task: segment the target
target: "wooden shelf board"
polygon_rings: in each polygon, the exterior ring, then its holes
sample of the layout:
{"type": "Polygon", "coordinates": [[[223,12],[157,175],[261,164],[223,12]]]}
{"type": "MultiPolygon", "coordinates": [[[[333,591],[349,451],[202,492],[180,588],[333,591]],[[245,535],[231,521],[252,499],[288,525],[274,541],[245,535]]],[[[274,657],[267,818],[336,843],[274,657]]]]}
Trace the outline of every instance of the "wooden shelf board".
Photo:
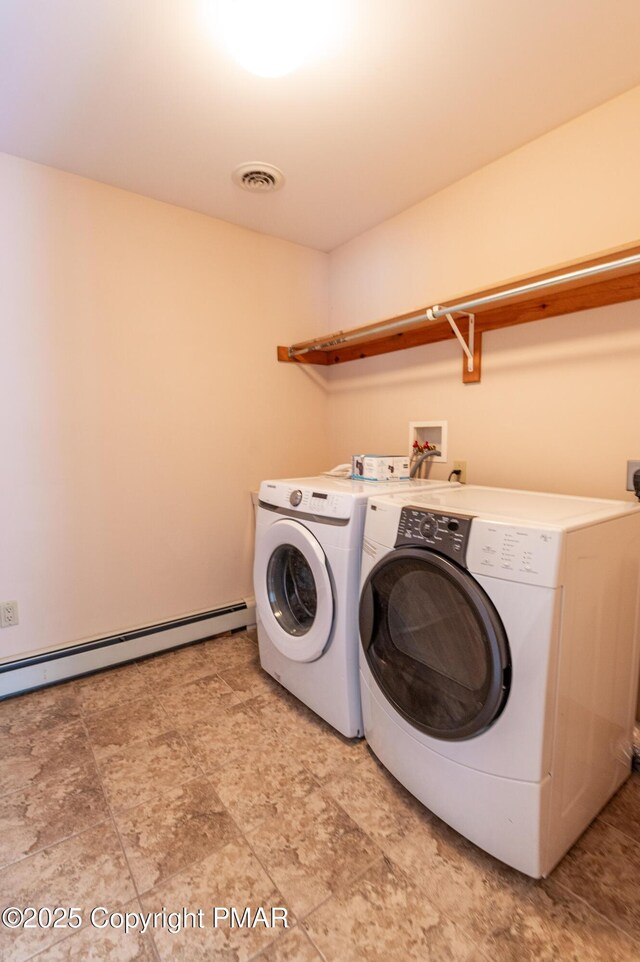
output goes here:
{"type": "MultiPolygon", "coordinates": [[[[640,264],[613,270],[609,273],[575,280],[532,294],[517,295],[500,302],[477,308],[475,312],[477,341],[477,368],[470,376],[466,370],[466,360],[463,366],[463,380],[468,381],[479,381],[481,333],[551,317],[640,298],[640,264]]],[[[445,318],[434,321],[423,321],[405,329],[401,326],[391,334],[371,333],[381,322],[348,331],[342,331],[306,342],[298,347],[320,344],[329,339],[339,340],[344,335],[357,336],[357,340],[313,350],[306,354],[289,357],[287,347],[278,347],[278,360],[283,362],[328,365],[347,362],[451,339],[456,337],[445,318]]],[[[524,279],[517,283],[525,283],[545,279],[568,269],[577,269],[611,261],[640,252],[639,245],[614,253],[610,252],[602,256],[524,279]]],[[[452,304],[472,300],[507,290],[515,284],[506,285],[448,301],[452,304]]],[[[388,320],[395,322],[410,320],[425,313],[426,307],[388,320]]],[[[466,338],[469,324],[462,315],[456,322],[466,338]]]]}

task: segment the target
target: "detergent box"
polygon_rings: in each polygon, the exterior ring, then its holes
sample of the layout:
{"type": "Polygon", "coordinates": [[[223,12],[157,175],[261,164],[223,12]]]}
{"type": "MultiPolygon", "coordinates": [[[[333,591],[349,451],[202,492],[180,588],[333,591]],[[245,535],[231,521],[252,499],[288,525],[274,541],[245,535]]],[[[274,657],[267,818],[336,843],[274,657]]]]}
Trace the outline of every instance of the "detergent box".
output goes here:
{"type": "Polygon", "coordinates": [[[393,455],[381,455],[363,454],[352,456],[352,478],[357,480],[376,481],[390,481],[405,480],[409,478],[409,460],[407,456],[393,455]]]}

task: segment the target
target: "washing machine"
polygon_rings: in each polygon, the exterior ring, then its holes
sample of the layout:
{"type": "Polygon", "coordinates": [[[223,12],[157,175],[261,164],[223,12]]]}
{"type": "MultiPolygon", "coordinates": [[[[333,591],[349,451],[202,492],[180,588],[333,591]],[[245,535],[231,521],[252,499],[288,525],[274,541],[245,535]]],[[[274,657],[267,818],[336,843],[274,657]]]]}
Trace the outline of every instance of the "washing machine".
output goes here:
{"type": "Polygon", "coordinates": [[[638,673],[638,603],[640,572],[640,507],[636,503],[587,499],[531,492],[464,486],[455,489],[371,499],[366,513],[360,599],[360,675],[365,736],[377,757],[427,808],[484,850],[533,878],[547,875],[630,773],[633,725],[638,673]]]}
{"type": "Polygon", "coordinates": [[[260,486],[256,517],[254,580],[260,660],[263,668],[294,695],[346,737],[363,735],[358,674],[358,616],[359,580],[365,508],[368,498],[380,490],[415,492],[453,486],[444,482],[426,480],[394,482],[363,482],[325,476],[265,481],[260,486]]]}

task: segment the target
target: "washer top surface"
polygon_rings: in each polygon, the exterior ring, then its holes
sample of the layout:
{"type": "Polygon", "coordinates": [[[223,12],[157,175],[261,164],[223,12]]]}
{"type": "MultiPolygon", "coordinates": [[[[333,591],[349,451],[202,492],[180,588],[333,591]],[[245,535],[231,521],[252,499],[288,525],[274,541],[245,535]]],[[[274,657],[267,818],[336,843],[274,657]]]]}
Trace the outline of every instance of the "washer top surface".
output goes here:
{"type": "Polygon", "coordinates": [[[346,520],[354,515],[355,505],[364,503],[375,494],[401,492],[412,498],[421,490],[430,489],[434,490],[453,486],[446,481],[424,480],[383,481],[359,481],[348,479],[322,475],[310,477],[263,481],[260,486],[259,503],[287,512],[293,517],[301,513],[346,520]]]}
{"type": "Polygon", "coordinates": [[[432,491],[424,490],[405,494],[376,495],[373,504],[403,504],[414,503],[419,506],[439,510],[447,510],[480,517],[484,519],[514,523],[552,526],[564,530],[568,530],[639,512],[640,504],[634,502],[600,499],[591,499],[559,494],[496,488],[471,485],[445,488],[432,491]]]}
{"type": "Polygon", "coordinates": [[[263,481],[260,487],[260,496],[263,501],[263,494],[282,486],[314,491],[328,494],[335,493],[344,494],[358,500],[365,500],[376,494],[403,492],[408,494],[421,488],[437,488],[450,486],[449,482],[443,481],[416,479],[407,479],[400,481],[363,481],[324,475],[263,481]]]}

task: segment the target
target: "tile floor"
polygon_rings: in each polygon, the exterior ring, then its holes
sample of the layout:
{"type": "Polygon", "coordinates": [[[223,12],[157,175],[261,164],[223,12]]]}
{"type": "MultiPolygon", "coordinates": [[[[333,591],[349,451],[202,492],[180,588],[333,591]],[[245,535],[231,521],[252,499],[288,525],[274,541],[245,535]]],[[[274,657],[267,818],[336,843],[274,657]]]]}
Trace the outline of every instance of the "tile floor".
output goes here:
{"type": "Polygon", "coordinates": [[[547,881],[533,882],[486,856],[422,808],[377,763],[364,743],[343,740],[260,671],[254,637],[239,632],[0,704],[0,906],[76,907],[84,918],[81,928],[0,928],[0,958],[6,962],[36,959],[40,962],[323,962],[529,962],[627,962],[640,960],[640,777],[634,775],[547,881]],[[192,923],[175,934],[161,925],[143,934],[90,925],[90,912],[97,905],[115,913],[205,911],[201,929],[192,923]],[[290,928],[211,926],[210,907],[287,908],[290,928]]]}

